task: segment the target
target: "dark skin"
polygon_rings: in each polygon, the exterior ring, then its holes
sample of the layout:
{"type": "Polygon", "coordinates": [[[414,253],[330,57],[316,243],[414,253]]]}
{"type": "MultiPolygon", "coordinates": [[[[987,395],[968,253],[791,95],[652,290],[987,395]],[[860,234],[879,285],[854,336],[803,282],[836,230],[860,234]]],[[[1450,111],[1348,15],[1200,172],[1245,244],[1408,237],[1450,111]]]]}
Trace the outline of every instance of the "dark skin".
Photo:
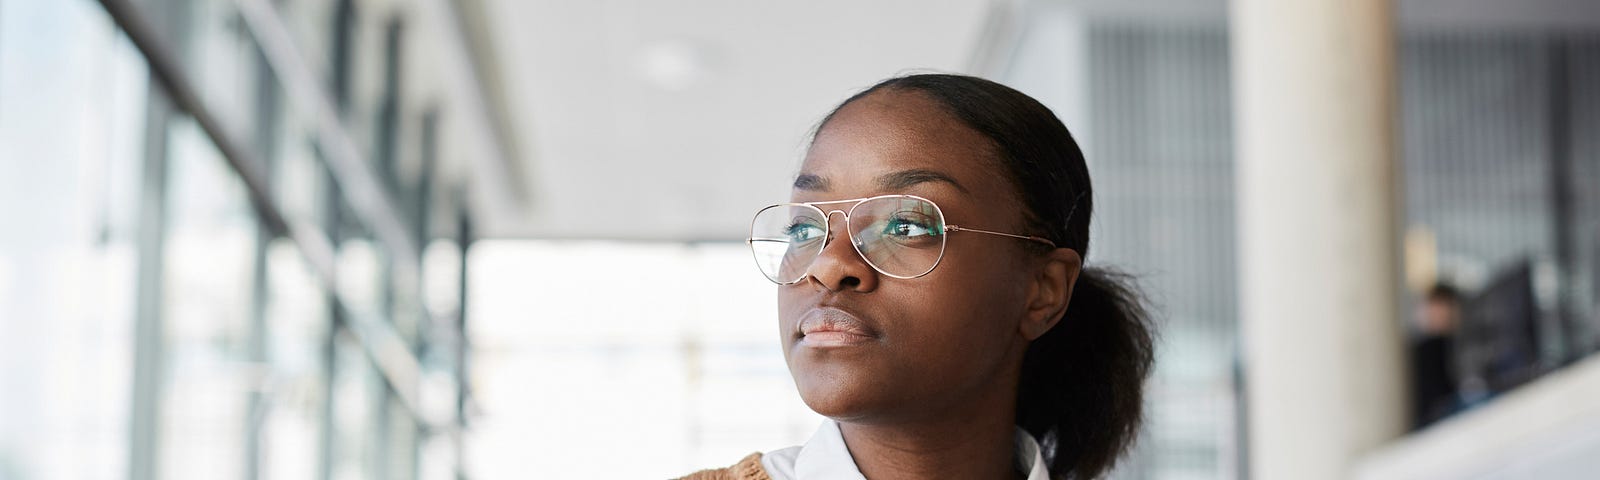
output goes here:
{"type": "MultiPolygon", "coordinates": [[[[899,279],[882,275],[865,262],[846,239],[843,215],[829,216],[831,239],[803,281],[779,289],[780,326],[787,361],[803,400],[812,409],[839,422],[846,443],[860,471],[871,480],[946,478],[1005,479],[1016,477],[1013,465],[1015,406],[1022,359],[1028,345],[1055,324],[1066,309],[1082,261],[1077,252],[1065,248],[1043,251],[1028,241],[968,232],[949,233],[943,259],[933,271],[919,278],[899,279]],[[860,327],[857,332],[807,338],[798,327],[808,317],[842,318],[860,327]]],[[[937,203],[950,224],[1029,236],[1018,191],[1004,173],[990,140],[946,114],[934,101],[917,92],[878,91],[841,108],[818,133],[806,157],[791,201],[822,202],[892,194],[918,195],[937,203]]],[[[849,204],[834,204],[822,209],[848,210],[849,204]]]]}

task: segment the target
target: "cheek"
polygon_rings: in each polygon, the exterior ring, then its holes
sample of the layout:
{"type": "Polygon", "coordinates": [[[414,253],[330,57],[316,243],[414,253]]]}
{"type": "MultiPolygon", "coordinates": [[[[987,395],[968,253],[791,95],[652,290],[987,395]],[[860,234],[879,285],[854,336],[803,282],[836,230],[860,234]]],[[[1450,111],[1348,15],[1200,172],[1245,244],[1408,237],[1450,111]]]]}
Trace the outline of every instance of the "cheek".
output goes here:
{"type": "Polygon", "coordinates": [[[938,290],[936,294],[950,298],[941,302],[949,306],[983,310],[987,315],[994,316],[1012,312],[1021,313],[1026,299],[1028,279],[1023,262],[1015,253],[1003,248],[1005,239],[975,238],[970,236],[952,239],[938,267],[926,277],[928,285],[938,290]]]}
{"type": "Polygon", "coordinates": [[[889,341],[898,375],[908,383],[899,387],[916,396],[931,398],[942,395],[963,394],[968,389],[986,386],[1007,369],[1019,339],[1017,327],[1024,310],[1025,292],[1019,287],[1014,274],[997,265],[996,259],[980,259],[970,262],[953,262],[922,278],[884,283],[884,288],[905,292],[889,341]]]}
{"type": "Polygon", "coordinates": [[[1018,322],[1024,310],[1025,292],[1011,274],[992,262],[951,262],[923,279],[926,285],[917,290],[920,298],[912,303],[917,324],[908,329],[916,334],[917,347],[936,352],[942,352],[944,358],[976,364],[990,364],[997,361],[1015,338],[1018,322]]]}

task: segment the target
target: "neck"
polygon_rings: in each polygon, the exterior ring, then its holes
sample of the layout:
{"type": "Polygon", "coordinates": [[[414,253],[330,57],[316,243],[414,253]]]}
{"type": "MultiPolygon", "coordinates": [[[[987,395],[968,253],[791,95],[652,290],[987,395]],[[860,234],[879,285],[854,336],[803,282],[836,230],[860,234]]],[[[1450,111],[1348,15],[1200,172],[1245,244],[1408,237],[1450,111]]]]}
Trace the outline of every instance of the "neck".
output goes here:
{"type": "Polygon", "coordinates": [[[840,422],[839,427],[858,469],[869,480],[925,479],[930,478],[1009,479],[1015,478],[1014,451],[1016,376],[1001,375],[1003,385],[993,385],[976,398],[914,419],[895,422],[840,422]]]}

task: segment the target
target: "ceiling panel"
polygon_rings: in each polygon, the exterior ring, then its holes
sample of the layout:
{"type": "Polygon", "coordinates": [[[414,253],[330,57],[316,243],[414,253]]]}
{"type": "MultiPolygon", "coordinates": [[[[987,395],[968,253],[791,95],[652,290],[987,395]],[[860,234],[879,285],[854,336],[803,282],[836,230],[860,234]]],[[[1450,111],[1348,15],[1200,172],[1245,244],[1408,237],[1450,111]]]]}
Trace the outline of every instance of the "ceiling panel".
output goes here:
{"type": "Polygon", "coordinates": [[[785,199],[809,128],[835,103],[878,80],[912,69],[964,70],[982,34],[989,0],[808,1],[492,0],[486,5],[498,64],[505,77],[518,144],[523,145],[529,213],[496,221],[490,235],[550,238],[601,238],[651,240],[735,240],[744,238],[750,216],[758,207],[785,199]]]}

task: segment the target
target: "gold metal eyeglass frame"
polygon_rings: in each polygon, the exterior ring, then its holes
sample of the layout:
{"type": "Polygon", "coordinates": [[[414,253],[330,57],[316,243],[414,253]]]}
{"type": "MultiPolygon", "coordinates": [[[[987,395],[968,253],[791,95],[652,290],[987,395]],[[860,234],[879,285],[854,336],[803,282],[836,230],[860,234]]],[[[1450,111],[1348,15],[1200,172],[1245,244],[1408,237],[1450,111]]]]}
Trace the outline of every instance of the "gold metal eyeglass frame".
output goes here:
{"type": "MultiPolygon", "coordinates": [[[[827,248],[831,234],[831,218],[834,213],[843,214],[846,224],[845,234],[850,238],[850,244],[859,257],[880,274],[897,279],[910,279],[922,277],[933,271],[942,261],[947,243],[942,235],[955,232],[973,232],[1037,242],[1053,248],[1058,248],[1054,242],[1043,237],[1006,233],[960,226],[946,223],[942,208],[931,200],[913,195],[891,194],[863,198],[820,202],[786,203],[773,204],[757,211],[751,222],[751,236],[746,240],[759,266],[761,259],[755,252],[754,243],[758,241],[789,243],[788,239],[774,238],[758,238],[754,236],[755,223],[766,210],[782,207],[801,207],[808,208],[822,214],[823,228],[822,246],[818,251],[818,257],[827,248]],[[851,226],[851,215],[857,207],[869,201],[888,198],[900,198],[921,201],[933,206],[942,227],[939,255],[927,270],[919,274],[908,276],[897,275],[885,271],[868,258],[854,238],[851,226]],[[825,210],[818,205],[842,204],[840,203],[853,203],[847,210],[825,210]]],[[[799,283],[809,276],[810,265],[798,279],[787,282],[779,282],[763,271],[763,275],[778,285],[790,285],[799,283]]]]}

